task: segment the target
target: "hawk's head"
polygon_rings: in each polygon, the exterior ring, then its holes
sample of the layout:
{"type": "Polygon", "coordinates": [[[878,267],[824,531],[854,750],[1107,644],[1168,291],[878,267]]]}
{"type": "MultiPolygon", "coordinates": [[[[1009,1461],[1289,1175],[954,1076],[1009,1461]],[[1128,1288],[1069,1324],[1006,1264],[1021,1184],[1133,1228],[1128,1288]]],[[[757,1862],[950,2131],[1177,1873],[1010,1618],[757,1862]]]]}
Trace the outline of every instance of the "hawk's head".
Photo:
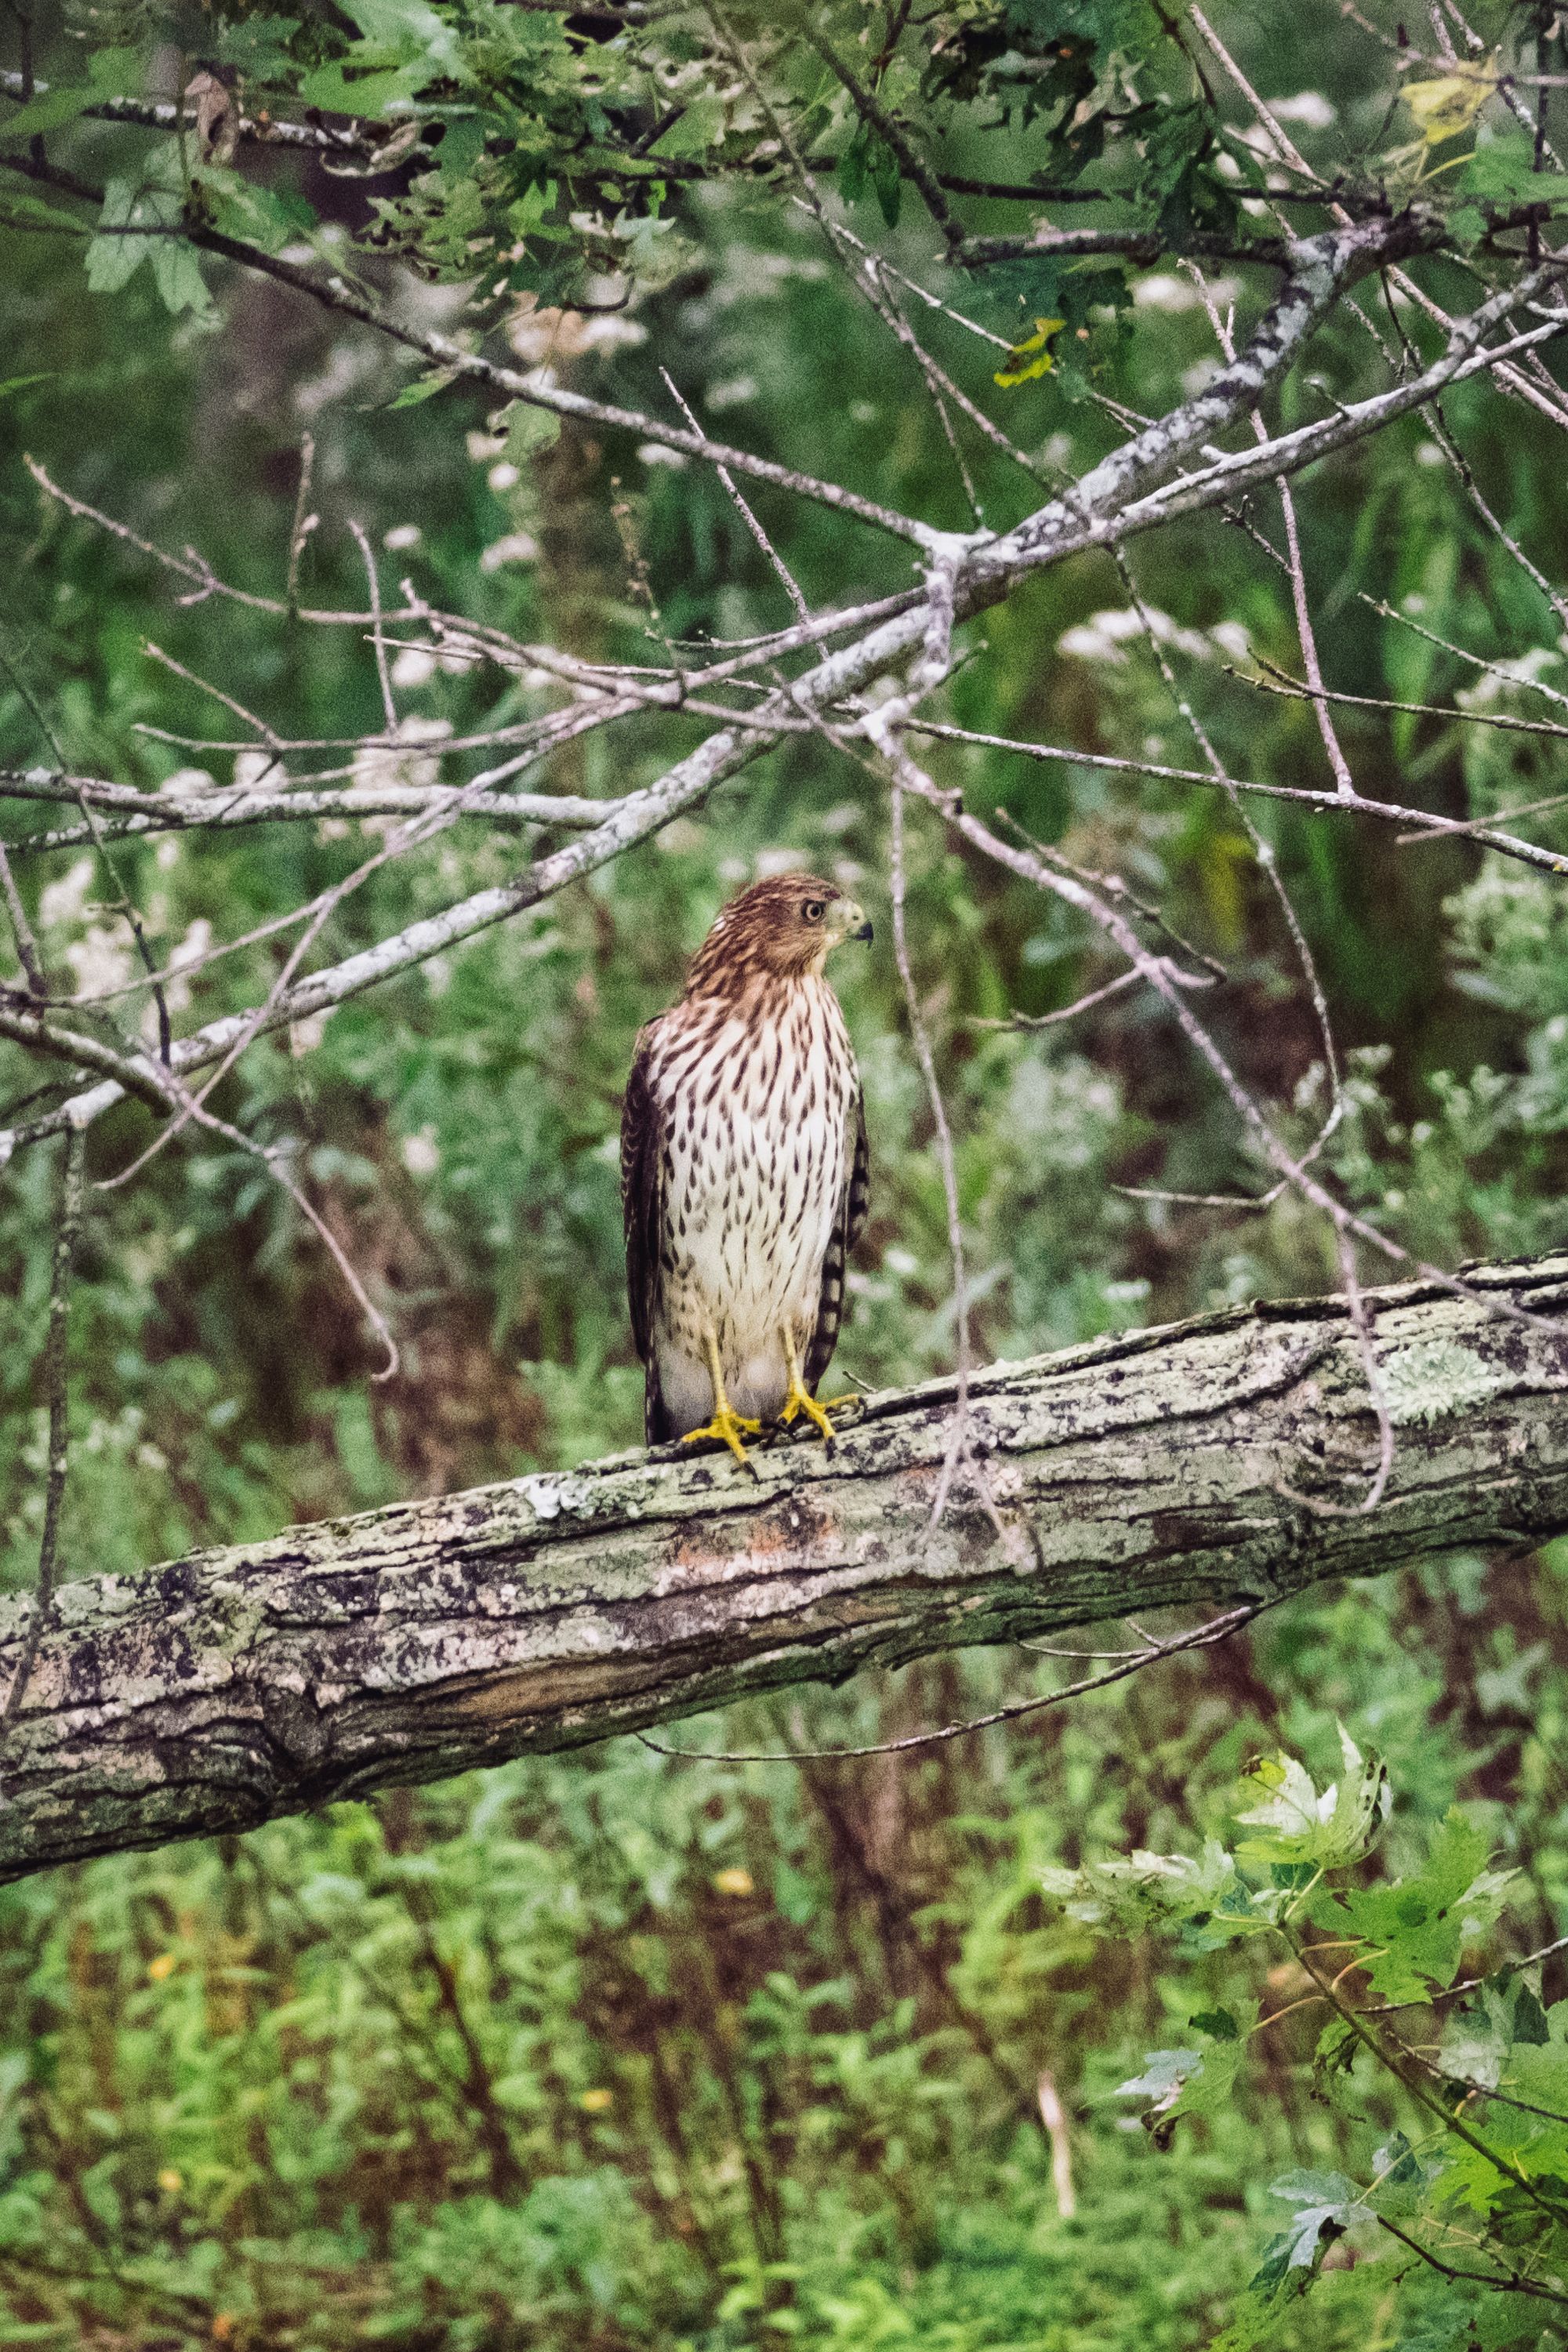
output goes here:
{"type": "Polygon", "coordinates": [[[760,973],[784,980],[821,974],[829,950],[846,939],[871,940],[873,928],[858,904],[833,884],[810,874],[791,873],[759,881],[723,908],[693,962],[688,982],[688,994],[719,994],[737,992],[760,973]]]}

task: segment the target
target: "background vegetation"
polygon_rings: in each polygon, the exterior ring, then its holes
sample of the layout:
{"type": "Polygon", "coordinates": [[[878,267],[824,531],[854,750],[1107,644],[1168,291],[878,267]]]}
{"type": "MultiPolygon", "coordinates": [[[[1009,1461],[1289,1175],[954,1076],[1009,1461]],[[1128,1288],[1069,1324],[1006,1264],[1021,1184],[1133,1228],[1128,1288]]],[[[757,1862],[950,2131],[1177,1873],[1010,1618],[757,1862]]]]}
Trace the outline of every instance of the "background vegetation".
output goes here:
{"type": "MultiPolygon", "coordinates": [[[[634,1742],[31,1882],[0,1894],[0,2343],[1116,2352],[1234,2341],[1408,2351],[1562,2341],[1561,2305],[1448,2280],[1349,2214],[1283,2258],[1268,2251],[1309,2198],[1280,2177],[1333,2175],[1347,2194],[1418,2132],[1408,2090],[1372,2062],[1314,2067],[1323,2018],[1289,1950],[1145,1916],[1112,1933],[1041,1874],[1131,1851],[1232,1840],[1237,1775],[1260,1748],[1341,1772],[1336,1721],[1387,1761],[1393,1813],[1357,1885],[1415,1871],[1451,1807],[1516,1875],[1446,1979],[1551,1941],[1568,1919],[1568,1553],[1467,1559],[1304,1599],[1220,1649],[1066,1711],[910,1758],[728,1767],[669,1760],[634,1742]],[[1197,2045],[1190,2021],[1279,2011],[1250,2034],[1225,2098],[1174,2121],[1146,2053],[1197,2045]]],[[[550,905],[341,1009],[317,1034],[262,1040],[225,1086],[224,1114],[259,1138],[296,1139],[318,1211],[396,1324],[403,1368],[374,1386],[374,1344],[331,1265],[253,1159],[191,1129],[132,1189],[93,1193],[73,1315],[68,1573],[129,1570],[203,1544],[636,1444],[642,1379],[630,1357],[614,1166],[619,1095],[636,1027],[676,991],[722,898],[760,872],[810,863],[883,914],[885,798],[814,739],[797,740],[550,905]]],[[[353,737],[381,715],[364,634],[183,594],[158,565],[39,497],[24,450],[77,496],[230,582],[279,596],[289,568],[302,433],[316,447],[306,601],[353,608],[364,595],[350,522],[434,604],[584,656],[777,627],[780,585],[709,467],[572,427],[528,447],[479,389],[417,382],[407,353],[261,276],[115,253],[89,299],[78,252],[20,201],[0,235],[0,758],[49,758],[149,788],[233,760],[169,738],[212,733],[214,706],[147,639],[291,735],[353,737]]],[[[910,924],[919,989],[939,1042],[982,1360],[1339,1278],[1331,1242],[1289,1195],[1249,1219],[1119,1189],[1262,1189],[1171,1020],[1141,991],[1031,1034],[998,1024],[1068,1005],[1116,968],[1062,909],[910,818],[910,924]]],[[[540,324],[540,308],[608,268],[589,235],[540,206],[516,262],[482,243],[499,195],[459,144],[442,189],[388,188],[263,150],[252,175],[284,226],[380,237],[405,314],[453,329],[463,276],[510,277],[511,342],[567,383],[670,415],[660,365],[714,430],[910,512],[964,520],[947,445],[919,374],[834,268],[785,184],[745,174],[609,197],[595,229],[635,256],[637,300],[540,324]]],[[[1324,971],[1354,1114],[1331,1161],[1345,1196],[1424,1255],[1451,1263],[1563,1242],[1568,945],[1557,884],[1460,840],[1261,815],[1324,971]]],[[[1544,708],[1529,681],[1568,690],[1559,616],[1459,494],[1429,418],[1414,416],[1333,462],[1301,502],[1325,668],[1337,690],[1374,699],[1339,715],[1363,790],[1455,815],[1549,794],[1563,767],[1541,737],[1486,730],[1463,714],[1544,708]]],[[[1279,919],[1220,795],[971,748],[931,746],[932,772],[1085,866],[1118,868],[1230,973],[1215,1026],[1252,1087],[1308,1131],[1324,1079],[1279,919]]],[[[946,697],[969,728],[1194,766],[1195,748],[1107,554],[1051,570],[984,620],[946,697]]],[[[1041,464],[1079,475],[1117,437],[1094,393],[1154,414],[1214,364],[1196,290],[1175,267],[1100,267],[1093,288],[962,280],[963,306],[1005,342],[1057,295],[1068,363],[1005,394],[942,317],[921,322],[1041,464]]],[[[870,1386],[916,1379],[955,1345],[941,1171],[889,953],[839,976],[868,1090],[873,1214],[837,1370],[870,1386]]],[[[1226,763],[1267,782],[1324,774],[1311,707],[1250,688],[1254,656],[1296,671],[1289,585],[1243,528],[1181,524],[1136,551],[1135,569],[1178,674],[1226,763]]],[[[188,955],[341,878],[365,851],[358,826],[166,835],[117,853],[163,955],[188,955]]],[[[42,1344],[49,1283],[50,1158],[18,1152],[0,1188],[0,1558],[12,1586],[36,1568],[46,1451],[42,1344]]],[[[1387,50],[1321,4],[1215,13],[1240,64],[1331,169],[1394,134],[1387,50]]],[[[693,1745],[826,1745],[893,1736],[1048,1678],[1029,1657],[963,1657],[705,1725],[693,1745]]],[[[33,69],[168,93],[226,45],[226,72],[291,37],[269,16],[40,14],[33,69]]],[[[1482,380],[1444,403],[1493,509],[1554,582],[1568,578],[1561,440],[1482,380]]],[[[17,858],[48,965],[84,993],[131,980],[132,951],[90,853],[17,858]]],[[[929,221],[826,87],[816,136],[839,168],[847,220],[917,275],[934,279],[929,221]]],[[[336,955],[518,862],[515,835],[450,834],[428,868],[394,864],[334,918],[336,955]]],[[[405,650],[392,673],[405,709],[458,731],[541,708],[542,679],[446,668],[405,650]]],[[[1013,8],[1004,30],[1128,58],[1151,90],[1185,91],[1139,10],[1013,8]]],[[[655,777],[691,740],[672,719],[557,756],[552,789],[603,795],[655,777]]],[[[760,490],[756,505],[814,604],[842,593],[846,527],[819,508],[760,490]]],[[[1072,110],[1004,110],[982,77],[949,148],[1039,169],[1072,110]]],[[[303,42],[321,109],[353,27],[396,79],[405,12],[309,15],[303,42]]],[[[575,137],[574,49],[548,13],[449,9],[475,38],[533,43],[575,137]]],[[[935,39],[904,9],[836,12],[863,66],[886,37],[912,91],[935,39]]],[[[1352,316],[1310,360],[1318,386],[1352,397],[1376,352],[1352,316]]],[[[1562,2284],[1546,2217],[1477,2212],[1472,2227],[1562,2284]]],[[[145,140],[79,120],[50,154],[111,177],[145,140]]],[[[257,961],[205,966],[188,986],[203,1017],[253,1001],[257,961]]],[[[1487,48],[1528,36],[1562,60],[1552,12],[1479,13],[1487,48]]],[[[993,450],[966,450],[987,515],[1010,520],[1019,490],[993,450]]],[[[902,556],[857,543],[845,593],[900,585],[902,556]]],[[[148,1139],[125,1107],[96,1174],[148,1139]]],[[[1562,1992],[1561,1958],[1528,1979],[1544,2019],[1562,1992]]],[[[1568,2152],[1542,2141],[1535,2171],[1568,2176],[1568,2152]]]]}

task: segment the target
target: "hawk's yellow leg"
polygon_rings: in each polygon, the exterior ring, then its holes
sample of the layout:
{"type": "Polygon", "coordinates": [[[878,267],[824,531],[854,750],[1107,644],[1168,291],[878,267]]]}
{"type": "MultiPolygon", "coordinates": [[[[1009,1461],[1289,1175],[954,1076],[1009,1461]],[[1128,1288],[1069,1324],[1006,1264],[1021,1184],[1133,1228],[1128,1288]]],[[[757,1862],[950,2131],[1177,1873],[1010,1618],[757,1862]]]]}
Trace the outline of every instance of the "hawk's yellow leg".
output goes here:
{"type": "MultiPolygon", "coordinates": [[[[789,1388],[778,1419],[786,1425],[803,1412],[819,1431],[825,1442],[831,1444],[837,1436],[826,1406],[811,1395],[805,1385],[794,1335],[788,1324],[780,1328],[789,1374],[789,1388]]],[[[857,1403],[860,1400],[857,1394],[849,1393],[828,1400],[828,1405],[835,1407],[857,1403]]]]}
{"type": "Polygon", "coordinates": [[[760,1433],[761,1422],[736,1415],[729,1402],[723,1380],[717,1338],[710,1328],[704,1331],[704,1344],[712,1382],[714,1403],[713,1418],[708,1425],[686,1433],[682,1443],[713,1440],[724,1443],[742,1465],[752,1467],[741,1436],[760,1433]]]}

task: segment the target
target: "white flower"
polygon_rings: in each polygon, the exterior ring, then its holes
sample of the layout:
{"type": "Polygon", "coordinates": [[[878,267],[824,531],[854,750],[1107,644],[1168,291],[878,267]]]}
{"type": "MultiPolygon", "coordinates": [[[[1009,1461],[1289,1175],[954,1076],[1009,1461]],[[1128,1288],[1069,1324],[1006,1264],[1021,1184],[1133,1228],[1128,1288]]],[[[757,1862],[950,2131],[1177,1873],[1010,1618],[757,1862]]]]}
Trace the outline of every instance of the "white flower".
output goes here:
{"type": "Polygon", "coordinates": [[[1281,122],[1298,124],[1310,131],[1325,131],[1337,121],[1337,110],[1331,102],[1319,91],[1308,89],[1289,97],[1267,100],[1269,111],[1281,122]]]}
{"type": "MultiPolygon", "coordinates": [[[[536,297],[529,292],[507,328],[508,339],[518,357],[535,364],[547,359],[568,359],[588,352],[605,352],[637,347],[647,340],[647,330],[625,310],[564,311],[551,306],[536,308],[536,297]]],[[[620,280],[607,281],[604,299],[613,299],[620,280]]]]}
{"type": "Polygon", "coordinates": [[[426,1177],[434,1174],[439,1166],[441,1157],[432,1127],[427,1125],[419,1130],[402,1139],[399,1148],[400,1158],[408,1172],[416,1177],[426,1177]]]}
{"type": "Polygon", "coordinates": [[[1135,308],[1151,310],[1168,315],[1176,315],[1197,308],[1201,299],[1197,288],[1188,279],[1172,273],[1157,272],[1134,280],[1131,289],[1135,308]]]}
{"type": "MultiPolygon", "coordinates": [[[[351,790],[367,794],[402,786],[427,788],[437,782],[439,772],[439,755],[428,751],[412,751],[388,744],[363,744],[354,756],[351,790]]],[[[453,732],[448,719],[413,715],[401,720],[396,730],[397,745],[434,745],[453,732]]]]}
{"type": "Polygon", "coordinates": [[[65,952],[76,982],[75,994],[79,1000],[99,997],[122,987],[130,979],[137,962],[129,940],[106,926],[90,925],[81,939],[69,944],[65,952]]]}
{"type": "Polygon", "coordinates": [[[527,531],[518,531],[504,536],[483,550],[479,559],[479,568],[482,573],[492,573],[509,563],[531,563],[537,560],[539,553],[538,542],[527,531]]]}
{"type": "Polygon", "coordinates": [[[289,1034],[290,1052],[294,1058],[300,1058],[321,1045],[327,1021],[334,1008],[329,1006],[314,1013],[301,1017],[289,1024],[289,1034]]]}
{"type": "Polygon", "coordinates": [[[260,750],[247,750],[235,754],[233,780],[237,791],[247,792],[264,787],[268,784],[278,785],[282,782],[280,764],[275,753],[260,750]]]}
{"type": "Polygon", "coordinates": [[[74,861],[65,875],[45,887],[40,895],[38,905],[39,928],[47,930],[79,919],[94,871],[94,857],[89,854],[74,861]]]}
{"type": "Polygon", "coordinates": [[[212,943],[213,927],[209,919],[202,915],[193,919],[183,937],[171,952],[167,961],[175,976],[165,983],[165,999],[171,1012],[186,1010],[192,999],[190,980],[179,976],[185,967],[197,962],[207,954],[212,943]]]}
{"type": "Polygon", "coordinates": [[[434,656],[425,648],[410,646],[400,649],[393,661],[390,673],[392,683],[398,688],[416,688],[427,684],[437,672],[437,663],[434,656]]]}
{"type": "Polygon", "coordinates": [[[759,387],[754,377],[743,374],[714,383],[708,390],[705,404],[710,411],[715,413],[747,403],[756,398],[759,387]]]}

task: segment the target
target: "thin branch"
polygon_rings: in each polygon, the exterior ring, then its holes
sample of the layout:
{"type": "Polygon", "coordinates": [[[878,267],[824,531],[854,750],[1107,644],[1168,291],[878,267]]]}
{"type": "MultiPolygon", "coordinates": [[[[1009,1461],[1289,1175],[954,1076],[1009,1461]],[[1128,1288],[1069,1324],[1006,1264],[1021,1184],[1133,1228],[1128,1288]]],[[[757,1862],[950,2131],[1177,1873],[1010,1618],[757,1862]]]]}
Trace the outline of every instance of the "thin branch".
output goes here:
{"type": "Polygon", "coordinates": [[[372,633],[378,678],[382,695],[384,717],[388,736],[395,740],[400,731],[400,719],[393,693],[385,640],[383,629],[381,595],[375,560],[367,533],[357,519],[350,519],[349,528],[360,549],[367,575],[372,615],[372,633]]]}
{"type": "MultiPolygon", "coordinates": [[[[1360,2013],[1365,2015],[1394,2014],[1409,2008],[1432,2006],[1440,2001],[1460,1997],[1479,1989],[1489,1979],[1486,1977],[1472,1977],[1445,1989],[1435,1989],[1415,2002],[1388,2002],[1364,2007],[1360,2013]]],[[[1517,1973],[1568,1948],[1568,1935],[1564,1935],[1526,1955],[1500,1964],[1500,1969],[1489,1973],[1517,1973]]]]}
{"type": "Polygon", "coordinates": [[[35,935],[14,877],[5,842],[0,842],[0,896],[4,897],[20,966],[28,987],[35,997],[47,1001],[49,992],[35,935]]]}
{"type": "Polygon", "coordinates": [[[290,617],[298,617],[298,587],[300,568],[309,538],[319,523],[319,518],[309,509],[315,457],[314,437],[307,431],[301,436],[300,473],[289,539],[286,581],[286,606],[290,617]]]}
{"type": "MultiPolygon", "coordinates": [[[[1568,737],[1568,726],[1540,719],[1527,719],[1505,713],[1431,705],[1306,685],[1292,678],[1277,665],[1259,656],[1259,666],[1271,675],[1253,676],[1227,665],[1228,673],[1251,688],[1287,698],[1314,702],[1323,701],[1395,713],[1428,716],[1456,723],[1486,726],[1500,731],[1558,739],[1568,737]]],[[[1351,796],[1340,795],[1350,804],[1361,804],[1361,795],[1353,789],[1351,796]]],[[[1387,607],[1388,618],[1401,617],[1387,607]]]]}
{"type": "Polygon", "coordinates": [[[1548,603],[1562,630],[1568,631],[1568,604],[1498,518],[1484,497],[1468,463],[1449,431],[1439,403],[1434,402],[1428,417],[1434,436],[1458,477],[1473,506],[1489,530],[1548,603]]]}
{"type": "Polygon", "coordinates": [[[954,1429],[932,1501],[931,1519],[933,1528],[941,1522],[957,1461],[967,1442],[968,1383],[973,1360],[963,1238],[952,1138],[910,962],[907,936],[904,843],[904,786],[898,764],[898,747],[891,738],[884,738],[882,746],[893,769],[890,800],[889,892],[895,956],[913,1044],[931,1113],[943,1194],[952,1278],[955,1338],[955,1388],[954,1429]]]}
{"type": "Polygon", "coordinates": [[[1417,620],[1414,615],[1360,591],[1360,598],[1369,608],[1456,657],[1510,687],[1540,696],[1557,707],[1568,709],[1568,694],[1547,684],[1544,680],[1489,660],[1444,637],[1417,620]]]}
{"type": "Polygon", "coordinates": [[[1272,1599],[1239,1604],[1191,1633],[1155,1643],[1097,1675],[1052,1692],[1012,1703],[982,1716],[879,1743],[826,1749],[794,1748],[773,1751],[708,1751],[672,1747],[640,1731],[637,1735],[643,1744],[661,1755],[685,1760],[727,1763],[792,1763],[851,1760],[906,1753],[959,1738],[1024,1717],[1116,1684],[1152,1664],[1192,1650],[1212,1646],[1254,1620],[1275,1602],[1272,1599]]]}
{"type": "Polygon", "coordinates": [[[818,55],[847,93],[858,114],[895,154],[901,172],[919,190],[934,222],[951,250],[963,245],[967,235],[963,225],[952,211],[941,184],[901,125],[841,58],[817,25],[809,5],[789,8],[788,22],[818,55]]]}
{"type": "MultiPolygon", "coordinates": [[[[745,526],[784,586],[801,623],[809,624],[811,615],[803,593],[726,467],[716,467],[718,478],[738,509],[745,526]]],[[[667,369],[660,367],[660,376],[693,430],[699,430],[698,420],[667,369]]]]}
{"type": "MultiPolygon", "coordinates": [[[[47,1054],[79,1070],[96,1070],[113,1082],[119,1091],[132,1094],[160,1115],[169,1108],[170,1088],[166,1075],[156,1064],[115,1050],[92,1036],[58,1027],[22,998],[7,1003],[0,996],[0,1034],[32,1050],[47,1054]]],[[[68,1127],[72,1122],[61,1113],[57,1127],[68,1127]]],[[[0,1166],[7,1156],[0,1141],[0,1166]]]]}
{"type": "MultiPolygon", "coordinates": [[[[424,357],[452,380],[471,381],[563,417],[619,430],[792,491],[922,548],[940,536],[924,524],[843,487],[710,439],[706,434],[676,428],[655,415],[597,401],[545,381],[540,371],[523,373],[482,356],[434,329],[419,328],[387,312],[368,290],[351,282],[340,268],[321,278],[293,261],[194,222],[186,222],[180,232],[189,244],[274,279],[338,315],[350,318],[424,357]]],[[[68,192],[101,202],[103,192],[17,154],[0,155],[0,166],[48,185],[68,182],[68,192]]],[[[272,601],[247,597],[246,601],[267,605],[272,601]]]]}
{"type": "MultiPolygon", "coordinates": [[[[1014,1012],[1005,1019],[976,1017],[971,1025],[982,1030],[1038,1032],[1067,1022],[1140,984],[1141,975],[1131,969],[1103,985],[1088,992],[1068,1005],[1041,1015],[1028,1015],[1014,1012]]],[[[1207,976],[1186,976],[1185,985],[1213,985],[1207,976]]]]}
{"type": "MultiPolygon", "coordinates": [[[[158,1026],[160,1057],[166,1066],[170,1058],[171,1027],[167,1003],[154,975],[156,969],[140,914],[108,849],[95,814],[86,799],[78,799],[81,815],[93,839],[94,852],[116,896],[108,903],[110,911],[121,915],[131,929],[138,956],[151,982],[158,1026]]],[[[62,770],[67,766],[62,749],[46,712],[33,694],[25,677],[0,646],[0,662],[8,673],[62,770]]]]}
{"type": "Polygon", "coordinates": [[[1454,2266],[1422,2245],[1417,2240],[1381,2212],[1374,2215],[1381,2227],[1443,2276],[1455,2283],[1474,2283],[1500,2291],[1516,2293],[1568,2307],[1568,2294],[1526,2279],[1512,2270],[1498,2274],[1454,2266]]]}
{"type": "Polygon", "coordinates": [[[84,1209],[85,1133],[79,1125],[68,1129],[63,1152],[56,1234],[52,1257],[50,1298],[44,1372],[48,1418],[48,1456],[38,1566],[28,1627],[0,1717],[0,1743],[19,1713],[54,1606],[60,1516],[68,1470],[68,1368],[67,1348],[71,1286],[84,1209]]]}

